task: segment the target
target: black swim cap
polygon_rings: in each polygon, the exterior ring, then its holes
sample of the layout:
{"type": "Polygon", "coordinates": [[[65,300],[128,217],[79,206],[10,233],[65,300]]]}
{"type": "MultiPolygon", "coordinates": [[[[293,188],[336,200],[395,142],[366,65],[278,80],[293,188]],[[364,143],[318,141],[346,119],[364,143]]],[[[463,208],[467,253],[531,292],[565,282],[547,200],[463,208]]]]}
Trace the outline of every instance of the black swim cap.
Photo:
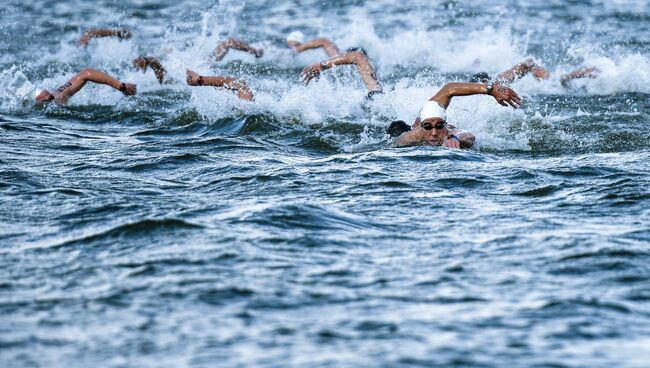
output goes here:
{"type": "Polygon", "coordinates": [[[365,49],[361,47],[351,47],[353,48],[348,48],[346,51],[346,53],[354,52],[358,51],[362,53],[367,57],[368,57],[368,55],[365,49]]]}
{"type": "Polygon", "coordinates": [[[400,136],[402,133],[407,132],[411,130],[411,127],[406,123],[403,121],[400,120],[396,121],[392,121],[387,130],[387,133],[391,136],[389,137],[394,138],[400,136]]]}

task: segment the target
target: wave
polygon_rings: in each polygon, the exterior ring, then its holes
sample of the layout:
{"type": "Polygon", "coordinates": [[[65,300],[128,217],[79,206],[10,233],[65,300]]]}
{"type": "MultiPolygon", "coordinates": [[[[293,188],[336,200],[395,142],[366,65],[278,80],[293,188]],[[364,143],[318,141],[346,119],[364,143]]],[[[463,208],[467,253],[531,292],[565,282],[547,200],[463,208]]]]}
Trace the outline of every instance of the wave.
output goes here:
{"type": "Polygon", "coordinates": [[[149,237],[153,232],[162,232],[201,229],[205,226],[178,219],[169,218],[171,219],[144,219],[113,226],[109,228],[97,231],[83,231],[88,233],[81,235],[75,235],[63,240],[57,239],[53,240],[43,239],[33,244],[26,244],[16,247],[13,251],[22,251],[32,249],[51,249],[65,247],[76,246],[91,247],[95,244],[107,242],[114,242],[119,239],[139,237],[149,237]]]}
{"type": "MultiPolygon", "coordinates": [[[[648,135],[639,131],[644,118],[635,106],[622,104],[616,99],[603,103],[594,98],[619,94],[641,94],[639,101],[650,91],[650,56],[634,48],[620,49],[613,54],[605,41],[598,41],[583,33],[572,45],[559,44],[539,49],[530,33],[522,33],[520,24],[504,22],[500,28],[490,25],[475,26],[467,22],[466,6],[456,4],[457,9],[414,2],[411,11],[457,16],[457,20],[443,19],[428,27],[396,13],[381,14],[377,6],[352,6],[333,17],[336,27],[324,27],[307,21],[322,18],[323,14],[312,9],[301,19],[289,16],[285,7],[273,9],[275,20],[282,19],[287,24],[278,30],[261,22],[242,37],[267,50],[265,58],[258,60],[244,53],[232,52],[226,60],[215,64],[209,56],[218,41],[247,25],[239,14],[246,8],[232,1],[221,1],[211,8],[190,12],[171,7],[160,11],[178,11],[178,22],[167,28],[160,25],[137,29],[141,36],[122,42],[112,39],[95,39],[87,50],[73,46],[78,32],[67,32],[55,50],[27,63],[14,60],[12,66],[0,72],[0,112],[40,115],[63,120],[76,119],[98,123],[119,120],[147,126],[148,132],[137,133],[139,139],[170,127],[180,134],[200,129],[191,123],[201,123],[210,127],[210,134],[265,135],[272,139],[288,139],[293,145],[324,153],[371,150],[388,145],[383,129],[393,119],[412,121],[425,101],[447,82],[462,80],[475,71],[499,72],[529,56],[535,56],[551,70],[553,77],[540,83],[529,76],[515,83],[512,87],[525,97],[525,110],[515,111],[499,106],[492,98],[481,96],[454,99],[448,111],[450,122],[477,135],[477,149],[489,152],[515,151],[534,152],[600,152],[647,149],[648,135]],[[299,28],[311,37],[329,36],[342,47],[364,46],[375,64],[387,92],[371,102],[364,101],[365,89],[353,68],[340,67],[307,86],[300,85],[298,75],[302,67],[323,58],[322,52],[314,51],[295,56],[283,44],[284,31],[299,28]],[[76,71],[87,66],[99,68],[138,85],[140,94],[133,98],[126,98],[108,87],[89,85],[74,97],[68,107],[34,108],[33,92],[39,88],[51,88],[64,82],[76,71]],[[187,66],[205,74],[226,74],[247,79],[257,95],[254,103],[240,101],[232,93],[214,88],[191,88],[183,84],[187,66]],[[144,52],[159,56],[174,82],[160,86],[150,73],[145,75],[130,68],[130,59],[144,52]],[[616,119],[637,121],[637,126],[625,131],[612,131],[605,134],[571,131],[573,126],[591,122],[611,113],[621,114],[616,119]],[[559,76],[580,65],[593,65],[601,70],[599,78],[576,81],[572,90],[560,88],[559,76]],[[342,132],[343,123],[364,128],[356,133],[342,132]],[[298,141],[295,136],[306,132],[307,136],[298,141]]],[[[128,22],[127,16],[109,15],[116,22],[128,22]]],[[[504,7],[486,9],[486,16],[503,11],[504,7]]],[[[327,15],[336,9],[318,5],[327,15]]],[[[394,6],[380,1],[383,6],[394,6]]]]}

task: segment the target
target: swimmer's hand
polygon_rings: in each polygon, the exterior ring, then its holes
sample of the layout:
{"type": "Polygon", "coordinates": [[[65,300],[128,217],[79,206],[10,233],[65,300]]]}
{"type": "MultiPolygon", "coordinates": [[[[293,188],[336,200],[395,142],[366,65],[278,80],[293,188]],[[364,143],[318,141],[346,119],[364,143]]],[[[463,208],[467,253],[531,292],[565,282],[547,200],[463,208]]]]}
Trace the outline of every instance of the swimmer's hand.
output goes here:
{"type": "Polygon", "coordinates": [[[129,83],[122,83],[121,87],[120,85],[120,90],[124,95],[128,96],[135,95],[137,91],[137,87],[135,84],[129,83]]]}
{"type": "Polygon", "coordinates": [[[199,85],[199,74],[189,69],[186,69],[186,81],[188,85],[193,86],[199,85]]]}
{"type": "Polygon", "coordinates": [[[322,65],[320,63],[316,63],[308,66],[304,68],[301,74],[301,78],[303,83],[306,85],[312,80],[319,77],[323,69],[322,65]]]}
{"type": "Polygon", "coordinates": [[[460,149],[460,141],[452,136],[450,136],[443,142],[442,147],[458,149],[460,149]]]}
{"type": "Polygon", "coordinates": [[[495,98],[497,102],[503,106],[511,106],[515,109],[519,108],[522,104],[522,100],[520,96],[513,90],[511,88],[496,84],[493,87],[491,95],[495,98]]]}
{"type": "Polygon", "coordinates": [[[252,53],[255,57],[259,59],[259,58],[263,57],[264,53],[264,50],[262,49],[254,49],[253,48],[252,53]]]}

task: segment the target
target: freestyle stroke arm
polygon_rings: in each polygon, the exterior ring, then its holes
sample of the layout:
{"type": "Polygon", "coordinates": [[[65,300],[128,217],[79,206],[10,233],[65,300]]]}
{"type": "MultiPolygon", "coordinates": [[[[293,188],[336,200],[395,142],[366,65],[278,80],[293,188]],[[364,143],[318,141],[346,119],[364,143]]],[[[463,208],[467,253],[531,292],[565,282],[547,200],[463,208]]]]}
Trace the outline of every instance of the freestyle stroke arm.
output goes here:
{"type": "Polygon", "coordinates": [[[85,31],[79,40],[78,45],[82,47],[87,47],[91,39],[95,38],[108,37],[117,37],[121,39],[129,39],[133,36],[130,31],[126,29],[90,29],[85,31]]]}
{"type": "Polygon", "coordinates": [[[382,88],[378,80],[374,69],[370,62],[364,53],[359,51],[354,51],[335,58],[330,59],[324,62],[310,65],[303,69],[301,76],[304,83],[307,84],[313,79],[319,76],[322,71],[338,65],[356,65],[363,81],[369,91],[381,91],[382,88]]]}
{"type": "Polygon", "coordinates": [[[254,101],[254,96],[252,91],[244,80],[229,77],[219,76],[202,76],[195,72],[189,69],[186,71],[187,79],[187,84],[191,86],[208,86],[219,87],[234,91],[235,91],[239,99],[250,101],[254,101]]]}
{"type": "Polygon", "coordinates": [[[233,38],[230,38],[220,43],[216,48],[214,52],[216,57],[216,61],[221,61],[226,55],[230,49],[235,49],[249,53],[253,55],[257,58],[263,57],[264,50],[255,48],[244,42],[233,38]]]}

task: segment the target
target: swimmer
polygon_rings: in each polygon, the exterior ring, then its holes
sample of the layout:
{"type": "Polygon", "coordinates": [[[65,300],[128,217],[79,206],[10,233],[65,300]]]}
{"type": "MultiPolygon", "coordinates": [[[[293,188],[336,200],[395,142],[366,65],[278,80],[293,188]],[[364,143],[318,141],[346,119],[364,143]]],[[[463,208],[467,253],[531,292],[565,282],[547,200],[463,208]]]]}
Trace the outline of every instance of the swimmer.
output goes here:
{"type": "Polygon", "coordinates": [[[341,56],[333,58],[323,62],[310,65],[304,68],[301,74],[301,78],[306,85],[315,78],[319,77],[321,72],[337,65],[356,65],[363,81],[367,88],[368,92],[367,98],[371,99],[374,95],[384,93],[379,82],[374,69],[369,60],[364,50],[359,48],[355,48],[341,56]]]}
{"type": "Polygon", "coordinates": [[[137,89],[135,84],[128,83],[124,83],[102,72],[89,68],[84,69],[63,85],[59,87],[53,93],[47,90],[43,90],[38,93],[35,98],[38,103],[43,103],[51,101],[61,105],[65,105],[71,97],[84,87],[87,82],[91,82],[108,85],[128,96],[136,94],[137,89]]]}
{"type": "Polygon", "coordinates": [[[446,110],[450,103],[452,98],[456,96],[466,96],[480,94],[487,94],[495,98],[497,102],[503,106],[511,106],[516,109],[521,106],[522,101],[515,91],[505,86],[494,84],[464,83],[449,83],[442,87],[424,106],[411,128],[403,121],[393,121],[387,130],[391,137],[396,137],[395,146],[400,147],[417,145],[426,143],[435,146],[440,146],[450,148],[471,148],[475,141],[475,136],[468,132],[461,131],[446,122],[446,110]]]}
{"type": "Polygon", "coordinates": [[[131,61],[136,69],[141,70],[146,74],[147,67],[151,67],[154,72],[156,77],[161,85],[162,84],[166,70],[162,66],[158,59],[151,57],[147,57],[141,56],[131,61]]]}
{"type": "Polygon", "coordinates": [[[230,49],[234,49],[246,52],[251,54],[257,58],[261,58],[264,54],[264,50],[262,49],[255,48],[244,42],[233,38],[229,38],[218,45],[214,51],[217,61],[221,61],[226,55],[230,49]]]}
{"type": "MultiPolygon", "coordinates": [[[[470,82],[483,83],[488,83],[492,82],[502,84],[510,84],[530,73],[537,81],[550,79],[550,72],[531,58],[529,58],[507,70],[499,74],[493,79],[488,73],[484,72],[475,74],[471,77],[470,82]]],[[[581,78],[596,78],[600,71],[595,67],[583,67],[565,75],[560,78],[561,85],[566,88],[570,88],[570,81],[581,78]]]]}
{"type": "Polygon", "coordinates": [[[550,75],[549,71],[542,66],[536,63],[534,59],[529,58],[515,65],[509,69],[499,74],[494,78],[485,72],[474,74],[470,80],[470,82],[477,83],[488,83],[492,82],[502,84],[510,84],[530,73],[531,73],[536,80],[548,79],[550,75]]]}
{"type": "Polygon", "coordinates": [[[570,88],[570,82],[575,79],[584,78],[588,78],[593,79],[597,78],[600,73],[599,69],[595,67],[584,67],[573,71],[565,75],[560,78],[561,85],[566,88],[570,88]]]}
{"type": "Polygon", "coordinates": [[[238,98],[248,101],[253,101],[254,97],[253,93],[244,80],[229,77],[217,76],[201,76],[195,72],[189,69],[186,69],[187,84],[191,86],[206,86],[221,87],[236,92],[238,98]]]}
{"type": "Polygon", "coordinates": [[[338,47],[334,43],[328,39],[324,38],[319,38],[304,42],[305,37],[300,31],[297,31],[290,33],[286,40],[288,46],[298,53],[313,49],[322,48],[329,58],[333,58],[338,57],[342,55],[342,53],[338,47]]]}
{"type": "Polygon", "coordinates": [[[90,29],[84,32],[84,33],[78,41],[78,46],[83,47],[87,47],[91,39],[95,38],[108,37],[117,37],[120,39],[129,39],[133,36],[130,31],[126,29],[90,29]]]}

